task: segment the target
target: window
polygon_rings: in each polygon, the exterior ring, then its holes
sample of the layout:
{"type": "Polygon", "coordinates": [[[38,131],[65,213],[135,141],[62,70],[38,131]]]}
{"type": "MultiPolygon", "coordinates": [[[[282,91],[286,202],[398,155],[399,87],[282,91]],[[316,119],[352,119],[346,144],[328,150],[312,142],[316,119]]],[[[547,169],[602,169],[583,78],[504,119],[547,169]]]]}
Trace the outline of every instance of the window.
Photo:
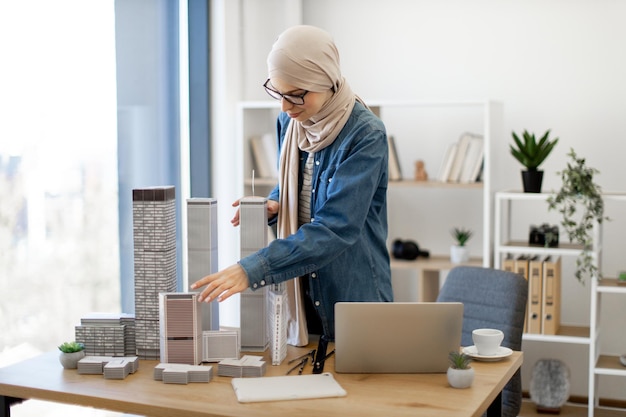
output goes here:
{"type": "Polygon", "coordinates": [[[0,313],[0,366],[6,365],[10,353],[51,350],[64,341],[74,339],[74,326],[83,314],[93,311],[120,311],[118,212],[114,1],[87,2],[79,0],[38,1],[0,3],[0,36],[4,58],[0,71],[0,242],[0,292],[3,296],[0,313]]]}

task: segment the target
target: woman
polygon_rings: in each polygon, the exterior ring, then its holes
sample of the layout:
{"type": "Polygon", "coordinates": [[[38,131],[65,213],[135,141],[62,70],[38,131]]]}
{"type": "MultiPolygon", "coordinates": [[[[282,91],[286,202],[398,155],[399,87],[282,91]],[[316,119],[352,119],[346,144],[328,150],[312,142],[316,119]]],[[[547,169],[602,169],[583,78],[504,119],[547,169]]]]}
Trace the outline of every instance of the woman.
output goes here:
{"type": "MultiPolygon", "coordinates": [[[[353,93],[341,74],[337,48],[328,32],[312,26],[297,26],[289,29],[279,36],[267,58],[269,77],[264,86],[269,95],[281,101],[282,110],[277,123],[280,153],[279,183],[268,197],[268,216],[277,220],[278,238],[264,248],[222,271],[205,277],[192,285],[192,290],[206,285],[199,297],[200,301],[223,300],[250,287],[254,290],[264,286],[301,277],[306,280],[313,307],[321,322],[323,334],[330,339],[334,339],[334,303],[341,301],[392,301],[389,255],[386,247],[387,229],[386,195],[388,175],[388,148],[384,124],[353,93]]],[[[238,211],[231,223],[239,225],[238,211]]]]}

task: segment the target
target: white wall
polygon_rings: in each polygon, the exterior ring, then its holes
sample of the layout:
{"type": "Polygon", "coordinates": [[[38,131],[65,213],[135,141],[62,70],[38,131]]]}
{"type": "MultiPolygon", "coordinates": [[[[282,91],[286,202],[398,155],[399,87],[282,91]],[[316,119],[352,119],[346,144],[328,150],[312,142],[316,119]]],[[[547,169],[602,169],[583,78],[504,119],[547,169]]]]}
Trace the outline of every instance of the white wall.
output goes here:
{"type": "MultiPolygon", "coordinates": [[[[355,92],[367,100],[390,99],[445,100],[490,98],[504,103],[504,136],[492,145],[494,190],[521,188],[520,165],[509,155],[510,132],[526,129],[540,134],[549,128],[561,141],[544,165],[544,191],[555,189],[560,184],[556,172],[565,166],[570,146],[601,172],[596,178],[606,191],[625,191],[622,159],[626,151],[626,47],[626,25],[622,24],[626,11],[626,2],[611,0],[528,0],[524,1],[482,0],[304,0],[300,2],[285,0],[242,0],[238,24],[241,31],[241,44],[228,45],[241,53],[238,67],[228,67],[227,80],[235,79],[241,89],[237,97],[227,94],[223,98],[230,105],[223,112],[235,111],[231,101],[266,99],[260,84],[266,79],[265,57],[275,37],[286,27],[298,22],[301,13],[303,23],[317,25],[332,33],[340,51],[344,73],[355,92]]],[[[603,316],[618,316],[602,322],[613,330],[603,347],[614,353],[626,352],[626,331],[620,320],[626,299],[609,299],[603,316]]],[[[564,299],[564,320],[574,323],[584,317],[589,300],[572,277],[565,277],[566,285],[573,287],[564,299]]],[[[586,352],[573,352],[568,362],[575,376],[572,394],[586,395],[586,352]]],[[[626,381],[622,378],[611,384],[601,385],[601,396],[626,399],[626,381]]],[[[531,367],[546,345],[527,343],[528,354],[524,369],[524,384],[527,389],[531,367]]],[[[234,129],[224,128],[216,137],[221,141],[234,140],[234,129]]],[[[620,258],[604,265],[613,270],[626,269],[620,258]]],[[[613,248],[623,248],[619,233],[615,233],[613,248]]],[[[536,212],[519,223],[538,223],[536,212]]],[[[432,176],[439,167],[427,167],[432,176]]],[[[607,230],[618,226],[617,222],[607,224],[607,230]]]]}

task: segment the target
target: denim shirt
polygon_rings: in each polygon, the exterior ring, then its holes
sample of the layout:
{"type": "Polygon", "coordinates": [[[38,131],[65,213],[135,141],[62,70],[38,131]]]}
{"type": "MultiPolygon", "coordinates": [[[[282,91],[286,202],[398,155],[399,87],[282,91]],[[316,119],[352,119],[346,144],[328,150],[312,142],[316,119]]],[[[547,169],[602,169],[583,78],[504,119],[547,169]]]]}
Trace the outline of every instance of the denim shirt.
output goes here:
{"type": "MultiPolygon", "coordinates": [[[[311,203],[311,222],[301,226],[297,232],[287,238],[274,240],[265,248],[240,260],[240,264],[247,273],[251,289],[255,290],[276,283],[280,283],[295,277],[308,275],[312,300],[321,320],[325,334],[334,339],[334,304],[341,301],[392,301],[390,262],[386,242],[388,229],[386,197],[388,178],[388,146],[384,124],[358,101],[347,122],[337,138],[331,145],[315,153],[311,203]]],[[[287,114],[281,112],[277,122],[279,146],[282,145],[289,121],[287,114]]],[[[301,188],[303,167],[308,154],[302,151],[299,180],[301,188]]],[[[277,187],[268,195],[269,199],[278,201],[279,188],[277,187]]]]}

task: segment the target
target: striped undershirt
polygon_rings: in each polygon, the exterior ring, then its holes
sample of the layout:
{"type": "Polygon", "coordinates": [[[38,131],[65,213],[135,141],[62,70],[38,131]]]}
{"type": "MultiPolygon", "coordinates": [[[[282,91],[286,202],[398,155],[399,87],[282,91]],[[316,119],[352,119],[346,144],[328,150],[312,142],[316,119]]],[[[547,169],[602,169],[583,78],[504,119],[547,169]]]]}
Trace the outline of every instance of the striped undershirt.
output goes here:
{"type": "Polygon", "coordinates": [[[310,206],[312,190],[312,181],[314,162],[314,153],[310,152],[308,155],[303,172],[303,183],[301,191],[299,195],[299,205],[298,222],[300,226],[311,221],[311,206],[310,206]]]}

